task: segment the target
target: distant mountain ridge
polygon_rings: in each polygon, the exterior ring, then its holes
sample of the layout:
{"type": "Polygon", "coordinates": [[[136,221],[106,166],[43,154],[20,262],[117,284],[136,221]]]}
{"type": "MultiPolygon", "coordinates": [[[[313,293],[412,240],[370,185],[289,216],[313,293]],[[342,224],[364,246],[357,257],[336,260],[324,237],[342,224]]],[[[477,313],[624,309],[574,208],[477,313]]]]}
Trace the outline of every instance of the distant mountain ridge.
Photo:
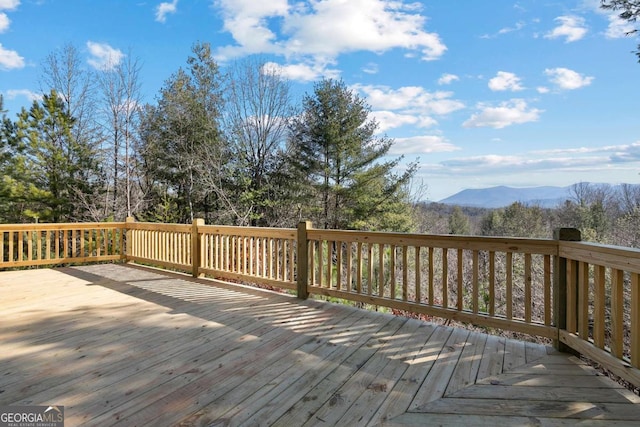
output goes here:
{"type": "Polygon", "coordinates": [[[552,208],[557,206],[569,198],[572,186],[559,187],[551,186],[546,186],[523,188],[519,188],[504,186],[499,186],[483,189],[466,189],[451,196],[439,201],[439,203],[464,206],[491,208],[498,208],[507,206],[515,202],[520,202],[545,207],[552,208]]]}

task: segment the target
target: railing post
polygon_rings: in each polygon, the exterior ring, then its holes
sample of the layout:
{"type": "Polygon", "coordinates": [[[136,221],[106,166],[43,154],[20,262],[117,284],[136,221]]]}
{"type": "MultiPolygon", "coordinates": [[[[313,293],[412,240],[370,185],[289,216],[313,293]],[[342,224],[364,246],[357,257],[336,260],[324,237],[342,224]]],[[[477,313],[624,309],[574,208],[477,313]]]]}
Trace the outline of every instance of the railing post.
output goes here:
{"type": "Polygon", "coordinates": [[[201,259],[201,242],[199,230],[199,226],[204,226],[204,219],[198,218],[193,220],[192,226],[191,245],[192,276],[195,278],[200,277],[199,270],[201,259]]]}
{"type": "Polygon", "coordinates": [[[135,219],[132,217],[126,217],[125,224],[124,234],[122,238],[125,244],[124,252],[123,257],[126,263],[130,262],[129,258],[132,254],[133,244],[133,239],[132,232],[130,232],[130,224],[134,223],[135,219]]]}
{"type": "Polygon", "coordinates": [[[308,256],[308,245],[307,230],[312,229],[312,223],[309,221],[302,221],[298,223],[297,244],[297,263],[296,267],[297,289],[297,297],[301,299],[308,299],[308,282],[309,274],[308,267],[309,263],[308,256]]]}
{"type": "MultiPolygon", "coordinates": [[[[567,259],[557,255],[554,261],[554,279],[553,283],[554,297],[554,322],[558,331],[562,330],[566,330],[567,326],[568,283],[567,276],[567,259]]],[[[554,240],[561,241],[581,241],[581,235],[580,230],[573,228],[559,228],[554,230],[554,240]]],[[[553,346],[559,351],[573,353],[575,351],[559,340],[559,333],[558,338],[553,341],[553,346]]],[[[571,283],[576,288],[571,290],[576,297],[573,302],[578,302],[577,293],[577,280],[572,280],[571,283]]],[[[577,313],[577,305],[571,312],[577,313]]],[[[576,276],[578,271],[573,271],[576,276]]]]}

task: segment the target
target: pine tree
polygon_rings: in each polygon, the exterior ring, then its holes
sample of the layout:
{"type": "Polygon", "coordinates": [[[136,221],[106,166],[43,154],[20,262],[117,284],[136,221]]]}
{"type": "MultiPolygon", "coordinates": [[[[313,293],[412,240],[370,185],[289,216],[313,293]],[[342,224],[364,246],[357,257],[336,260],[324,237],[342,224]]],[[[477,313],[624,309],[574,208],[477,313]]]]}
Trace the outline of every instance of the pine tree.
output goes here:
{"type": "Polygon", "coordinates": [[[398,167],[402,158],[383,161],[393,143],[390,138],[376,136],[378,124],[369,118],[370,109],[364,100],[347,88],[344,82],[327,79],[315,84],[313,96],[308,94],[303,98],[303,112],[292,121],[290,133],[291,162],[298,174],[298,180],[304,191],[306,214],[323,227],[329,229],[357,228],[376,229],[385,229],[393,227],[407,228],[404,187],[415,172],[415,164],[410,165],[403,173],[395,174],[394,169],[398,167]],[[398,215],[406,220],[399,221],[398,215]]]}
{"type": "Polygon", "coordinates": [[[203,211],[205,215],[211,208],[209,195],[211,191],[202,185],[202,171],[217,169],[220,165],[207,164],[206,159],[219,158],[206,154],[222,148],[218,122],[222,100],[219,69],[212,57],[209,44],[196,44],[193,48],[194,56],[188,58],[189,73],[181,68],[166,81],[156,106],[148,105],[142,113],[141,124],[142,162],[147,181],[152,187],[150,213],[154,211],[156,205],[169,198],[173,198],[173,204],[177,210],[174,216],[179,222],[192,221],[196,214],[203,211]]]}
{"type": "Polygon", "coordinates": [[[62,101],[54,89],[48,95],[44,95],[42,101],[35,101],[29,110],[23,109],[19,114],[15,129],[17,141],[15,145],[22,152],[15,157],[13,165],[21,173],[19,178],[14,177],[16,188],[23,188],[25,201],[29,202],[22,211],[23,215],[39,220],[55,222],[64,222],[83,221],[92,216],[81,202],[90,198],[101,188],[100,172],[95,160],[96,156],[89,146],[76,140],[73,130],[75,119],[69,115],[62,101]]]}

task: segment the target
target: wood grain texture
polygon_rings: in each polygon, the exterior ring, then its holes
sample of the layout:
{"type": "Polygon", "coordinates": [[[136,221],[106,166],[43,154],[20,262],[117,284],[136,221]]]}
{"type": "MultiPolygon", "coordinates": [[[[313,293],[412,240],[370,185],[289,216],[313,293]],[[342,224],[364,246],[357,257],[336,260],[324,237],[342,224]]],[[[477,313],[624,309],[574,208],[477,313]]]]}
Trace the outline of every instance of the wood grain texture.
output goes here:
{"type": "Polygon", "coordinates": [[[543,425],[569,425],[579,419],[598,423],[605,418],[609,426],[637,420],[638,398],[606,378],[596,375],[576,359],[537,345],[381,313],[312,300],[303,301],[287,295],[141,267],[106,264],[80,267],[0,272],[0,405],[64,404],[68,425],[303,425],[424,425],[425,415],[447,426],[469,421],[470,425],[490,425],[499,410],[503,423],[539,418],[543,425]],[[569,403],[580,411],[568,411],[569,403]],[[494,405],[491,413],[484,404],[494,405]]]}

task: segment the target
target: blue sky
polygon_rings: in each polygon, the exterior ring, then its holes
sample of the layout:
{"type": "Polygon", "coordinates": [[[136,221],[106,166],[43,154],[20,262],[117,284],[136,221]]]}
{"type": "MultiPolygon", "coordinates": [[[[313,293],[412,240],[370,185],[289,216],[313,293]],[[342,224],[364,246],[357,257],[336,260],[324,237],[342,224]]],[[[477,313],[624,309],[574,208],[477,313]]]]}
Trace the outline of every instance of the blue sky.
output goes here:
{"type": "Polygon", "coordinates": [[[499,185],[517,186],[566,185],[581,181],[617,183],[640,182],[640,124],[637,107],[640,67],[632,53],[639,40],[624,35],[630,28],[612,14],[599,9],[599,0],[490,0],[421,1],[379,0],[175,0],[169,1],[99,0],[0,0],[0,89],[11,117],[40,93],[39,78],[44,57],[68,43],[77,46],[88,69],[102,67],[131,53],[142,63],[142,86],[144,99],[151,103],[166,79],[185,63],[194,41],[210,42],[221,65],[256,54],[290,78],[298,101],[322,77],[340,78],[368,101],[383,133],[395,139],[392,155],[404,154],[407,161],[420,160],[416,180],[429,186],[424,196],[437,201],[465,188],[481,188],[499,185]]]}

